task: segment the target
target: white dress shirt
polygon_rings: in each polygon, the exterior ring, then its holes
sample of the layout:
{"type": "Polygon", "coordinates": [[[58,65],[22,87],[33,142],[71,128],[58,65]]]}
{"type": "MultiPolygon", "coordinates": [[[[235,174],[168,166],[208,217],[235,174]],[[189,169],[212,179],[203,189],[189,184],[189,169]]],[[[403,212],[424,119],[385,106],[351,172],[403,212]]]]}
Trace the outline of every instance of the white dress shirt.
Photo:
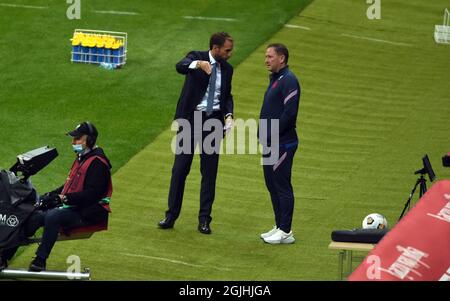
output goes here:
{"type": "MultiPolygon", "coordinates": [[[[216,81],[214,95],[213,106],[213,110],[216,111],[220,110],[220,103],[219,99],[221,86],[221,72],[220,65],[214,58],[211,54],[211,51],[209,51],[209,58],[211,65],[216,64],[217,64],[216,71],[216,81]]],[[[207,89],[200,103],[197,105],[196,110],[201,111],[206,111],[208,95],[209,95],[209,85],[208,83],[207,89]]],[[[197,63],[197,61],[193,61],[189,66],[190,69],[196,69],[197,63]]]]}

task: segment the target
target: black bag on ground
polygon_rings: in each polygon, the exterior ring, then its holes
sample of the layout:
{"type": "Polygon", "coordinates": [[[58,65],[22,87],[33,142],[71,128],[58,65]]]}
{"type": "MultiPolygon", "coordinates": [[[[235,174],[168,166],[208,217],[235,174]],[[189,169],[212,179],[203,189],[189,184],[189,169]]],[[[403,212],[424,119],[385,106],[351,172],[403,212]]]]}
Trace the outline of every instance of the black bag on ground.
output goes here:
{"type": "Polygon", "coordinates": [[[331,238],[333,241],[340,242],[345,242],[366,243],[370,243],[374,244],[378,243],[389,230],[390,229],[384,228],[386,229],[364,229],[342,230],[336,230],[332,231],[331,238]]]}
{"type": "Polygon", "coordinates": [[[36,209],[35,204],[36,204],[37,194],[35,190],[29,181],[22,182],[14,173],[6,170],[0,170],[0,249],[15,247],[21,244],[26,238],[24,232],[24,226],[27,220],[36,209]]]}

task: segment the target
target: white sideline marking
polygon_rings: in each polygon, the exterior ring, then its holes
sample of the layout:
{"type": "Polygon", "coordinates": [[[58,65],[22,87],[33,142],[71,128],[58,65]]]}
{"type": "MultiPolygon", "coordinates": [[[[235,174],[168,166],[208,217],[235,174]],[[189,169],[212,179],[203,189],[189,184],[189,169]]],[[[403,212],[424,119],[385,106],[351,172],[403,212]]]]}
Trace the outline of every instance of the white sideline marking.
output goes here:
{"type": "Polygon", "coordinates": [[[14,4],[4,3],[0,3],[0,6],[9,7],[22,8],[39,9],[48,9],[49,7],[40,6],[24,5],[14,4]]]}
{"type": "Polygon", "coordinates": [[[372,38],[361,36],[354,35],[348,34],[342,33],[344,34],[340,34],[343,36],[355,38],[367,40],[377,42],[385,43],[394,45],[405,46],[414,46],[411,44],[403,43],[399,42],[395,42],[384,40],[372,38]]]}
{"type": "Polygon", "coordinates": [[[311,28],[304,26],[294,25],[288,24],[283,25],[288,28],[294,28],[298,29],[311,30],[311,28]]]}
{"type": "Polygon", "coordinates": [[[92,12],[102,14],[109,14],[126,15],[139,15],[139,13],[133,12],[117,11],[107,11],[95,10],[92,12]]]}
{"type": "Polygon", "coordinates": [[[237,19],[231,18],[227,18],[211,17],[193,16],[183,16],[183,18],[188,19],[206,20],[222,21],[233,22],[238,21],[237,19]]]}
{"type": "Polygon", "coordinates": [[[230,269],[226,268],[220,268],[212,266],[206,266],[193,264],[177,260],[174,260],[166,258],[143,255],[135,254],[124,253],[120,253],[123,255],[131,257],[136,257],[145,258],[163,261],[172,263],[176,264],[180,264],[193,267],[202,268],[214,269],[224,271],[230,271],[230,269]]]}

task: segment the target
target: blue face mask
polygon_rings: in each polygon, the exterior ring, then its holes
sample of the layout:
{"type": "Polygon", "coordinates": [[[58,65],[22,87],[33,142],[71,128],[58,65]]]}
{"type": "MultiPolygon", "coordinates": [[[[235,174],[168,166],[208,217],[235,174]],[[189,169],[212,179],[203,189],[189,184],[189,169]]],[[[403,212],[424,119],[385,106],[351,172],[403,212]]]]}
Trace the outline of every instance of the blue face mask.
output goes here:
{"type": "Polygon", "coordinates": [[[82,152],[83,150],[83,145],[81,144],[76,144],[72,145],[74,152],[78,154],[82,152]]]}

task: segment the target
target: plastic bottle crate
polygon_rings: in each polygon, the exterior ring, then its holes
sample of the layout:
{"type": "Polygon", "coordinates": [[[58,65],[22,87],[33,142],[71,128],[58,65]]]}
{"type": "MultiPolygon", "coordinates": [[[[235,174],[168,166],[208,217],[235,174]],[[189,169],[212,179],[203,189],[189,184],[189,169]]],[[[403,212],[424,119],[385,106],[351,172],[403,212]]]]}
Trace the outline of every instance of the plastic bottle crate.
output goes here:
{"type": "Polygon", "coordinates": [[[75,29],[73,36],[71,40],[72,45],[71,60],[72,62],[81,63],[97,64],[106,63],[110,63],[116,66],[122,66],[126,63],[127,47],[127,33],[119,32],[95,30],[79,29],[75,29]]]}

